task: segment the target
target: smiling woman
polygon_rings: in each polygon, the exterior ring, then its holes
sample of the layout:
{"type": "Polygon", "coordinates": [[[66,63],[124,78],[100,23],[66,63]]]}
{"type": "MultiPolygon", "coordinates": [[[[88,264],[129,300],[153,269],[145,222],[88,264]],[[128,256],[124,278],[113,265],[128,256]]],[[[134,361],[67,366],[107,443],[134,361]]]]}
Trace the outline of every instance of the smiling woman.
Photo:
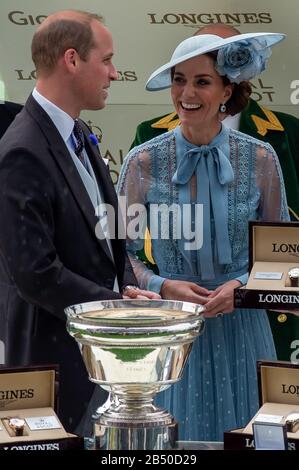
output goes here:
{"type": "Polygon", "coordinates": [[[200,145],[207,144],[219,133],[221,126],[221,122],[219,118],[219,107],[222,105],[226,108],[225,104],[231,97],[233,90],[233,85],[229,82],[226,86],[222,78],[215,69],[215,63],[214,58],[208,55],[202,55],[189,60],[178,65],[174,68],[171,92],[172,99],[181,122],[182,131],[184,135],[189,141],[200,145]],[[200,75],[196,72],[200,70],[200,75]]]}
{"type": "MultiPolygon", "coordinates": [[[[212,34],[200,34],[185,40],[174,51],[171,60],[154,72],[147,82],[147,89],[151,91],[169,88],[181,125],[133,149],[126,158],[119,180],[119,194],[126,195],[128,207],[135,203],[144,204],[149,222],[148,231],[152,231],[151,216],[156,205],[188,207],[187,217],[179,217],[174,212],[167,228],[168,237],[164,236],[166,230],[162,220],[158,226],[158,236],[152,238],[152,255],[159,271],[159,276],[137,259],[136,253],[144,247],[143,237],[133,240],[128,236],[127,245],[136,276],[141,286],[159,292],[163,298],[194,302],[205,306],[206,329],[203,335],[195,342],[181,382],[160,394],[159,403],[171,411],[180,423],[180,438],[184,440],[223,440],[223,430],[243,427],[259,408],[256,378],[256,359],[275,358],[275,350],[266,311],[233,308],[233,290],[246,282],[248,266],[248,220],[255,219],[279,221],[288,219],[286,198],[278,160],[273,148],[269,145],[222,125],[224,116],[237,114],[246,106],[250,93],[250,84],[239,79],[244,76],[251,78],[262,71],[270,52],[270,46],[283,39],[284,35],[271,33],[237,34],[225,38],[212,34]],[[190,242],[187,249],[185,232],[181,229],[188,226],[194,231],[203,226],[203,246],[195,248],[190,242]],[[253,48],[261,59],[252,66],[253,48]],[[194,209],[199,206],[203,208],[201,213],[194,209]],[[217,59],[221,50],[221,61],[217,59]]],[[[132,221],[127,210],[127,225],[132,221]]]]}

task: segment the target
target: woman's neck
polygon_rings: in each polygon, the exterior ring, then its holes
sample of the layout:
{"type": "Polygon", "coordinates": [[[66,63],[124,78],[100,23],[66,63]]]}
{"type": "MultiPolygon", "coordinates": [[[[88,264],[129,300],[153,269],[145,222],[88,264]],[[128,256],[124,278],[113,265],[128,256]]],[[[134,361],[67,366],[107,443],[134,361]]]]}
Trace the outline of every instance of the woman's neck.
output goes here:
{"type": "Polygon", "coordinates": [[[221,129],[221,122],[216,122],[214,126],[208,127],[204,127],[202,126],[197,128],[193,126],[183,125],[182,123],[181,128],[183,136],[190,142],[198,146],[203,145],[207,145],[220,133],[221,129]]]}

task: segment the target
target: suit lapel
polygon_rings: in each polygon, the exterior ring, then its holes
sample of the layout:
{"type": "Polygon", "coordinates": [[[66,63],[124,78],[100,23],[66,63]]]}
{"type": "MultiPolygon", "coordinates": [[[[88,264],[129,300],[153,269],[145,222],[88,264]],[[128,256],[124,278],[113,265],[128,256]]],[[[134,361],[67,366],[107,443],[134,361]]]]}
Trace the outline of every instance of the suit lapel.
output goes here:
{"type": "Polygon", "coordinates": [[[248,105],[241,115],[240,127],[240,131],[253,136],[259,139],[270,143],[273,136],[277,137],[278,140],[283,141],[285,138],[285,134],[284,129],[282,125],[275,114],[271,111],[265,108],[264,109],[255,101],[251,99],[248,105]]]}
{"type": "Polygon", "coordinates": [[[298,185],[297,180],[295,163],[289,141],[288,129],[284,130],[282,125],[279,121],[280,128],[273,129],[268,129],[265,135],[258,134],[257,126],[251,116],[253,115],[264,120],[268,119],[266,114],[256,101],[251,99],[248,106],[241,115],[240,130],[243,132],[272,145],[278,156],[282,170],[285,183],[290,215],[292,220],[298,220],[299,202],[299,192],[295,190],[298,185]]]}
{"type": "Polygon", "coordinates": [[[88,136],[89,136],[90,132],[88,133],[89,129],[84,122],[80,120],[81,125],[83,129],[85,140],[85,148],[87,152],[95,173],[102,192],[105,202],[113,205],[115,210],[117,207],[117,199],[116,195],[111,179],[108,166],[104,163],[97,145],[92,144],[88,136]]]}
{"type": "Polygon", "coordinates": [[[85,139],[85,148],[87,152],[94,171],[97,179],[98,184],[101,189],[102,195],[104,199],[104,202],[113,206],[115,216],[114,218],[115,236],[111,240],[112,245],[114,254],[115,257],[119,248],[118,231],[118,201],[117,197],[110,175],[108,166],[104,163],[97,145],[92,144],[89,138],[90,131],[86,124],[82,121],[80,121],[84,133],[85,139]]]}
{"type": "MultiPolygon", "coordinates": [[[[95,237],[95,230],[98,219],[95,214],[95,211],[88,194],[86,190],[69,152],[60,134],[52,121],[40,105],[30,95],[25,106],[27,110],[39,126],[41,131],[48,142],[48,146],[49,151],[57,163],[67,182],[82,214],[95,237]]],[[[101,247],[112,263],[113,261],[106,240],[97,239],[101,247]]]]}

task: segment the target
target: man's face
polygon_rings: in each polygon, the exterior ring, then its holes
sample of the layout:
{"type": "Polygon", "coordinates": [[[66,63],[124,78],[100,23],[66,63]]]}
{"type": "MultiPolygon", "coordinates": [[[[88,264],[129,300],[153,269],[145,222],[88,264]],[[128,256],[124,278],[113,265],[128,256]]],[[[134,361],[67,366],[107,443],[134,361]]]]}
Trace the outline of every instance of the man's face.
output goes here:
{"type": "Polygon", "coordinates": [[[95,47],[90,51],[86,61],[80,60],[80,63],[76,80],[76,96],[81,104],[80,109],[98,110],[104,108],[111,80],[117,80],[117,72],[112,62],[113,50],[113,46],[112,37],[109,31],[98,21],[94,21],[91,26],[94,33],[95,47]]]}

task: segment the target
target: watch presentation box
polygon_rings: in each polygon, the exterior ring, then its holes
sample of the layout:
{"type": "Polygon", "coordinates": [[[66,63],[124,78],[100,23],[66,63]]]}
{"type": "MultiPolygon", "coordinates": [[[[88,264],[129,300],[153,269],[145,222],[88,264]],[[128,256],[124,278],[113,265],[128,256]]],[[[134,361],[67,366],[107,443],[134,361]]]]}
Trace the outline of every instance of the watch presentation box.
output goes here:
{"type": "Polygon", "coordinates": [[[59,395],[58,366],[35,366],[24,368],[0,368],[0,450],[52,450],[83,449],[83,438],[66,432],[56,413],[59,395]]]}
{"type": "Polygon", "coordinates": [[[234,294],[234,304],[236,308],[248,308],[290,310],[299,310],[299,222],[293,222],[267,223],[263,222],[251,221],[249,224],[249,278],[246,285],[235,289],[234,294]]]}
{"type": "Polygon", "coordinates": [[[259,404],[260,408],[256,414],[244,428],[232,430],[224,433],[224,450],[255,450],[255,445],[253,435],[253,423],[265,421],[272,425],[277,424],[280,422],[286,424],[286,435],[287,437],[286,450],[299,450],[299,432],[298,419],[294,420],[294,426],[290,425],[292,416],[298,418],[299,410],[299,364],[293,364],[289,362],[277,361],[258,361],[257,365],[259,396],[259,404]]]}

